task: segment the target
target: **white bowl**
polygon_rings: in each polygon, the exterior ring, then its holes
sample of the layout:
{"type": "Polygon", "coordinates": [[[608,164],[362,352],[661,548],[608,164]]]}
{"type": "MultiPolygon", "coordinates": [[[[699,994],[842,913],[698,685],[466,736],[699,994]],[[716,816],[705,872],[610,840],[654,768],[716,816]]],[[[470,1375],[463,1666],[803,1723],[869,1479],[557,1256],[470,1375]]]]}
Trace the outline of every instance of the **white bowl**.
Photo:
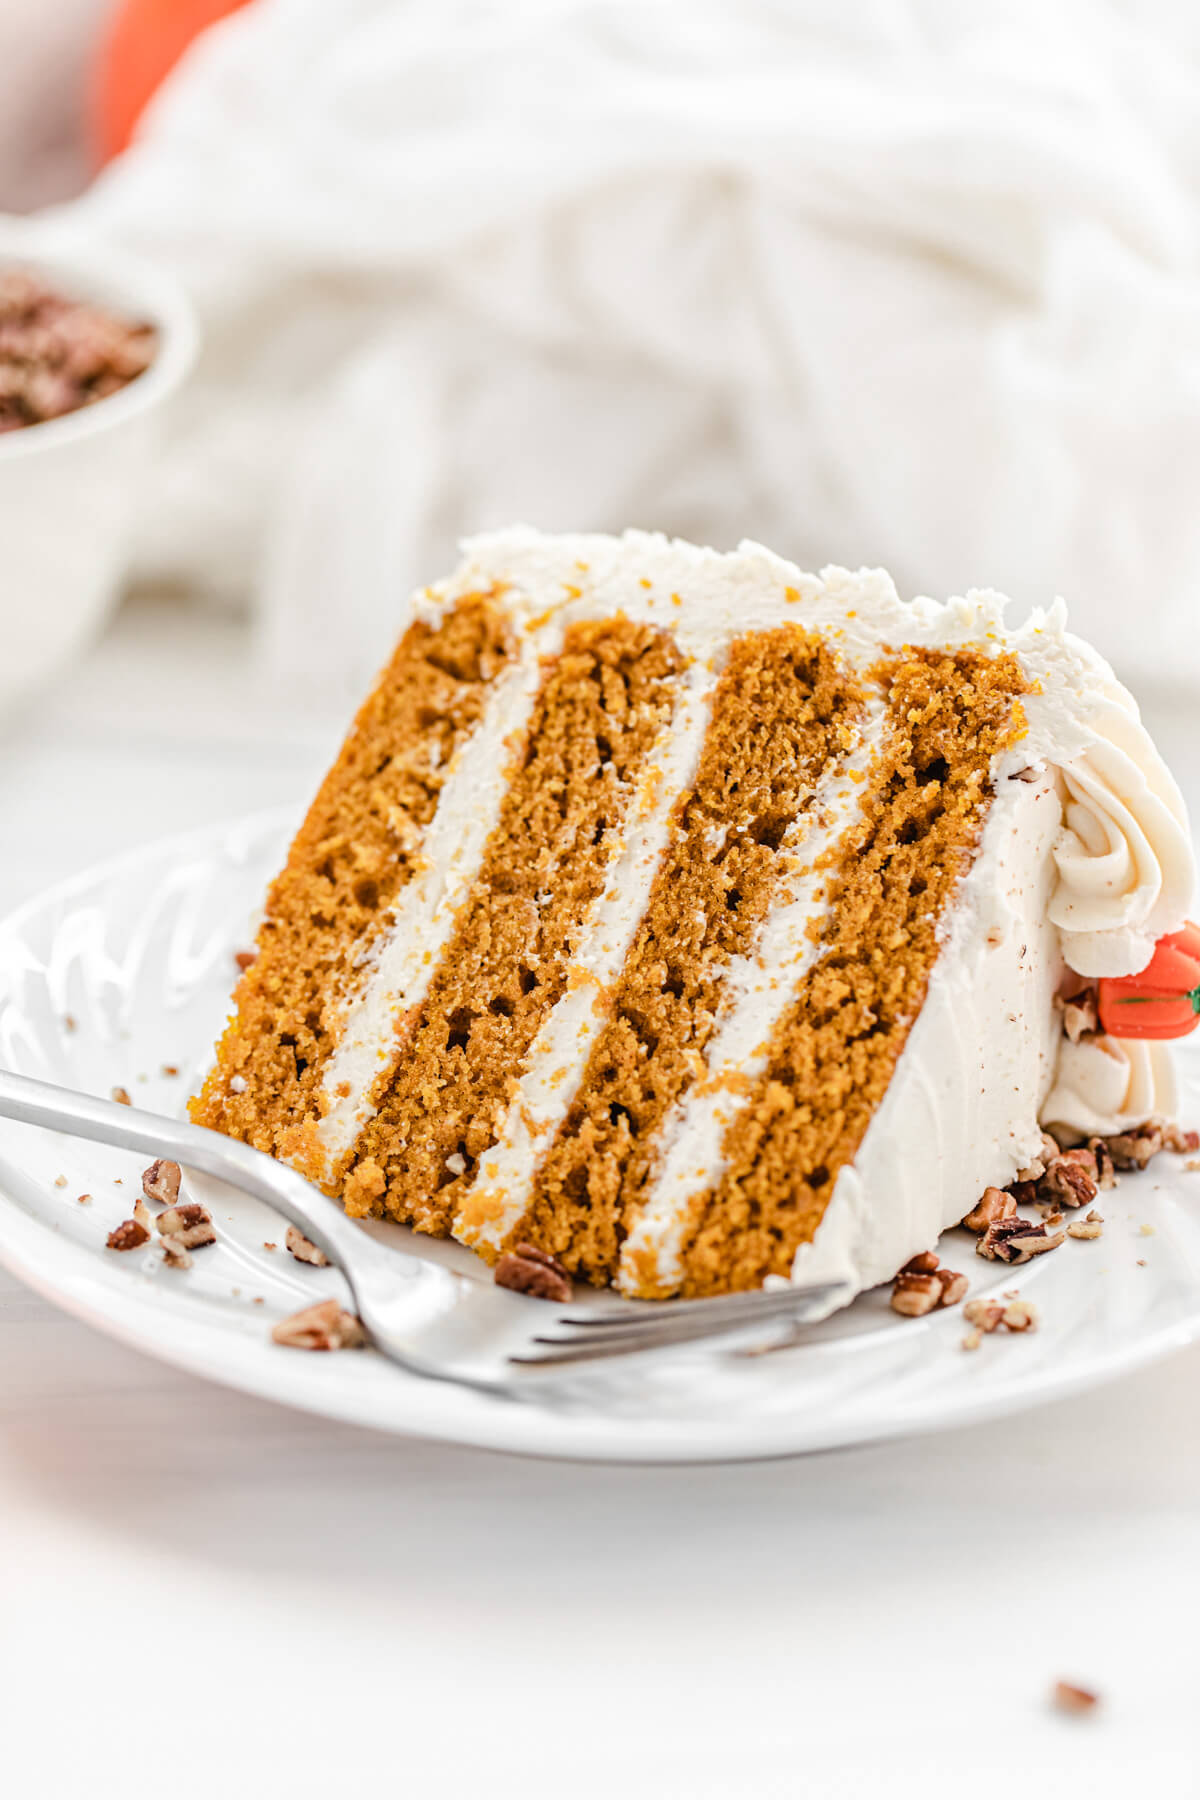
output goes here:
{"type": "Polygon", "coordinates": [[[199,336],[191,306],[179,285],[160,269],[124,252],[59,236],[36,221],[0,218],[0,267],[17,266],[33,271],[68,297],[95,302],[126,318],[153,323],[159,336],[155,359],[145,372],[113,395],[59,418],[0,435],[0,711],[39,686],[97,631],[111,609],[127,568],[131,532],[167,401],[193,363],[199,336]]]}

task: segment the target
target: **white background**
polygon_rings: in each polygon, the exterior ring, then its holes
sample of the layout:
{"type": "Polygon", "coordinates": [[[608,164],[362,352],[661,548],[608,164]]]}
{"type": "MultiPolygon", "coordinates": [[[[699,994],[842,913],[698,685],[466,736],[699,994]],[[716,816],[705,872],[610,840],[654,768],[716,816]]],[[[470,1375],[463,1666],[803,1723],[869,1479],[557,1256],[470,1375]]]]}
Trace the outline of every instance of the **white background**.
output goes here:
{"type": "MultiPolygon", "coordinates": [[[[1074,1402],[949,1435],[768,1465],[648,1470],[540,1463],[376,1436],[291,1413],[177,1374],[102,1338],[0,1277],[0,1794],[48,1796],[405,1796],[775,1796],[1190,1797],[1198,1794],[1196,1634],[1200,1607],[1200,1349],[1074,1402]],[[1100,1689],[1103,1706],[1083,1722],[1054,1715],[1047,1692],[1060,1675],[1100,1689]]],[[[128,609],[90,661],[0,734],[0,904],[7,906],[99,856],[158,835],[305,796],[338,734],[265,701],[239,625],[146,604],[128,609]]],[[[1161,700],[1150,719],[1195,800],[1200,774],[1186,710],[1161,700]]]]}

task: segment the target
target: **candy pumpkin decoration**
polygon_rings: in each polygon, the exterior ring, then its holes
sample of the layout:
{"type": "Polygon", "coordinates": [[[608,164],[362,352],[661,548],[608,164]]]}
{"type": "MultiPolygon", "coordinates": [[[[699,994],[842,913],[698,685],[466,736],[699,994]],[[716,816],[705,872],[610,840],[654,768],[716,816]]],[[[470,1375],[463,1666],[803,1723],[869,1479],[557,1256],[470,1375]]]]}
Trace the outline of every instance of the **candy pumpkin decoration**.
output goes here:
{"type": "Polygon", "coordinates": [[[1117,978],[1102,978],[1098,984],[1098,1006],[1101,1028],[1107,1035],[1120,1039],[1171,1039],[1190,1034],[1200,1022],[1200,926],[1188,921],[1180,931],[1159,938],[1151,962],[1138,974],[1117,978]]]}

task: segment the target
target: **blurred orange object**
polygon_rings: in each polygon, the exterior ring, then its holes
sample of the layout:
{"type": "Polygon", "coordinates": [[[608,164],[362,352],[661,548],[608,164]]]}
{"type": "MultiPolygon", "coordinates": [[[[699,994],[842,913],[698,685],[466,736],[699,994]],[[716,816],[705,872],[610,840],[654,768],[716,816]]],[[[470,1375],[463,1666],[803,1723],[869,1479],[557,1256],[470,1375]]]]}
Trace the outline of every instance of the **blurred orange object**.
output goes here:
{"type": "Polygon", "coordinates": [[[94,131],[99,159],[106,162],[128,146],[145,105],[194,39],[212,24],[248,4],[250,0],[119,0],[100,46],[94,80],[94,131]]]}
{"type": "Polygon", "coordinates": [[[1101,979],[1098,984],[1098,1003],[1101,1028],[1110,1037],[1132,1039],[1171,1039],[1188,1035],[1200,1025],[1200,927],[1188,920],[1180,931],[1159,938],[1151,961],[1141,972],[1123,977],[1101,979]]]}

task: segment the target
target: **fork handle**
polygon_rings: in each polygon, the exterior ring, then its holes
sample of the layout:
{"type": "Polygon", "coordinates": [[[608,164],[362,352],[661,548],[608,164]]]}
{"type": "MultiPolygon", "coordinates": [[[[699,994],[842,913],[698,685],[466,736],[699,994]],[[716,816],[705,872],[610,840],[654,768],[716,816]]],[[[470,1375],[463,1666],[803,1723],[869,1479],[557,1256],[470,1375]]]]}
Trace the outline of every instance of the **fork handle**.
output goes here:
{"type": "Polygon", "coordinates": [[[272,1206],[323,1251],[356,1291],[363,1276],[363,1257],[370,1254],[371,1240],[297,1172],[249,1146],[201,1126],[0,1070],[0,1117],[176,1161],[227,1182],[272,1206]]]}

